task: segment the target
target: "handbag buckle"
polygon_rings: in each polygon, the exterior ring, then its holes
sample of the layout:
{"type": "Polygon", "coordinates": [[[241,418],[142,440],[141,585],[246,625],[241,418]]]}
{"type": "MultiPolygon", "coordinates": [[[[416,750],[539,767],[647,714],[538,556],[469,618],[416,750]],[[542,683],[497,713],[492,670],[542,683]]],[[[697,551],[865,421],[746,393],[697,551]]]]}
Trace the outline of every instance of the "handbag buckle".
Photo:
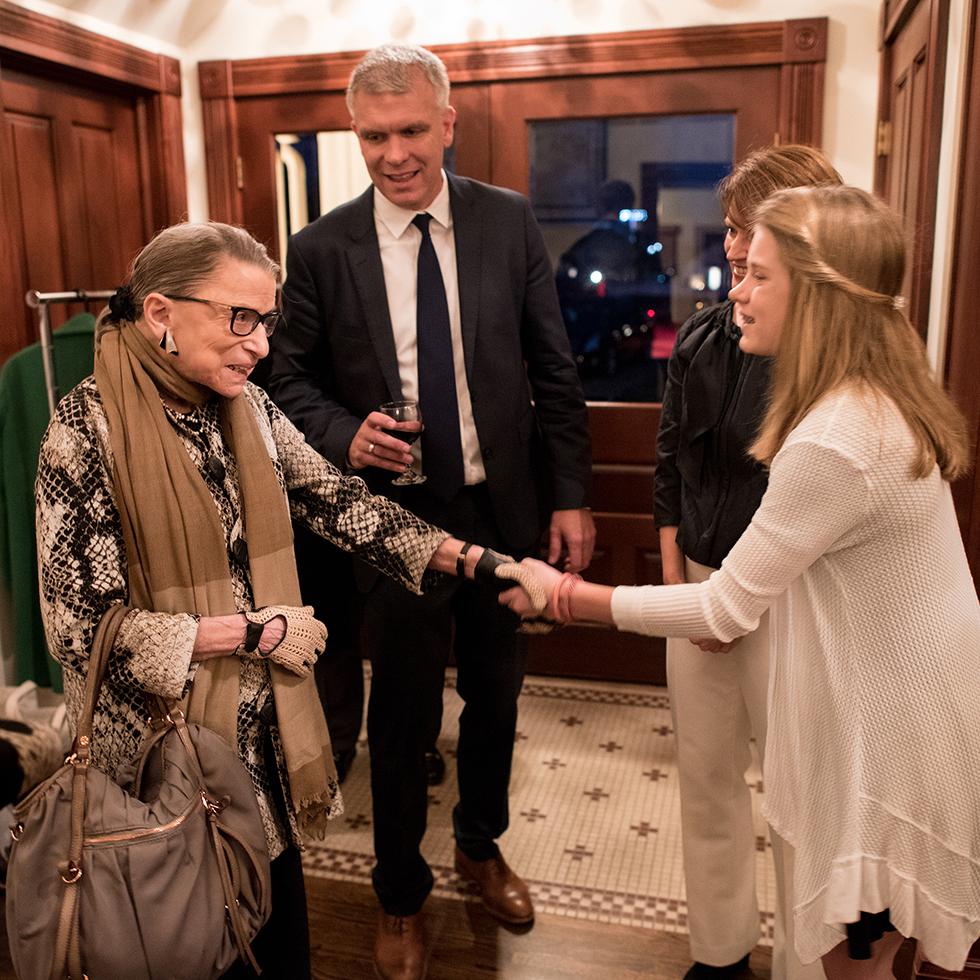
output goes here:
{"type": "Polygon", "coordinates": [[[81,867],[73,861],[68,861],[65,871],[61,871],[61,879],[67,884],[73,884],[78,882],[81,878],[83,874],[81,867]]]}
{"type": "Polygon", "coordinates": [[[227,800],[221,800],[210,797],[205,790],[201,790],[201,796],[204,807],[215,816],[219,815],[225,808],[227,804],[227,800]]]}
{"type": "Polygon", "coordinates": [[[22,838],[25,828],[23,822],[19,822],[10,826],[9,830],[12,841],[16,842],[22,838]]]}

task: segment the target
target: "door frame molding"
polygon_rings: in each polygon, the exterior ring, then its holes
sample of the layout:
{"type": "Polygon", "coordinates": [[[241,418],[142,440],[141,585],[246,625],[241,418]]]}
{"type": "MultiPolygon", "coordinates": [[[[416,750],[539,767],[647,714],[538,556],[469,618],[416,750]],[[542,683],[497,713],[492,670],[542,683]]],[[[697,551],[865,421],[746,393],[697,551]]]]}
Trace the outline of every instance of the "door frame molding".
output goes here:
{"type": "MultiPolygon", "coordinates": [[[[774,138],[817,145],[821,143],[828,17],[740,24],[439,45],[430,47],[446,64],[451,84],[687,70],[705,68],[780,65],[780,123],[774,138]]],[[[203,109],[210,215],[213,219],[241,223],[243,177],[238,149],[237,102],[249,97],[344,92],[351,72],[365,52],[351,52],[202,62],[199,66],[199,83],[203,109]]]]}

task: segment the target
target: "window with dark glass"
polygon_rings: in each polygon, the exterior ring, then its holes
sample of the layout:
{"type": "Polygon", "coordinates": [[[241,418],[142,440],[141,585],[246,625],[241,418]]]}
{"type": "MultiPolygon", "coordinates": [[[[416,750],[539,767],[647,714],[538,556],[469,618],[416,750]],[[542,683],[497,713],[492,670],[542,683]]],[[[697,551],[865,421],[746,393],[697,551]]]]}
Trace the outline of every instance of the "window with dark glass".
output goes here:
{"type": "Polygon", "coordinates": [[[707,114],[543,121],[529,123],[530,197],[552,260],[565,324],[588,399],[595,401],[660,401],[667,362],[678,327],[695,311],[724,299],[730,276],[724,256],[724,219],[716,193],[716,184],[731,170],[735,119],[728,114],[707,114]]]}

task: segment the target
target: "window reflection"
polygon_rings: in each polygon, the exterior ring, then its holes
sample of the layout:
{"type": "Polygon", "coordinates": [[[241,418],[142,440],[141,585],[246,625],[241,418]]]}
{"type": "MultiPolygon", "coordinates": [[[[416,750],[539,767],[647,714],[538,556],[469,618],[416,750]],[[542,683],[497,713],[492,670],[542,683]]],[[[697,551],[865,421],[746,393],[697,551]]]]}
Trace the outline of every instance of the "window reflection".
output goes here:
{"type": "Polygon", "coordinates": [[[589,400],[660,401],[666,365],[678,326],[692,313],[723,298],[730,280],[723,249],[724,223],[714,188],[732,164],[734,121],[731,115],[693,115],[613,119],[540,121],[529,125],[530,193],[556,273],[556,283],[572,348],[589,400]]]}

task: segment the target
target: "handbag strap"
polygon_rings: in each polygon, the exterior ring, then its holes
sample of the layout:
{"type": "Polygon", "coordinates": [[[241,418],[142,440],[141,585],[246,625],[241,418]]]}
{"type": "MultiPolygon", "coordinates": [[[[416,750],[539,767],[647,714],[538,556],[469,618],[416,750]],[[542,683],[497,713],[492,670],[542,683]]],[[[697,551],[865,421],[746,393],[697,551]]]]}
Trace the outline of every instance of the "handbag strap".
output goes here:
{"type": "Polygon", "coordinates": [[[101,619],[95,633],[89,659],[83,705],[78,719],[74,744],[74,754],[87,765],[90,754],[94,714],[104,676],[115,639],[124,618],[130,610],[128,606],[118,603],[110,606],[101,619]]]}
{"type": "Polygon", "coordinates": [[[72,752],[68,759],[73,768],[69,847],[67,860],[58,868],[64,887],[51,971],[51,980],[62,980],[66,975],[79,980],[83,977],[80,954],[78,885],[83,875],[82,858],[87,781],[90,759],[94,713],[110,652],[123,619],[129,610],[124,604],[111,605],[97,627],[89,659],[84,702],[79,718],[72,752]]]}

